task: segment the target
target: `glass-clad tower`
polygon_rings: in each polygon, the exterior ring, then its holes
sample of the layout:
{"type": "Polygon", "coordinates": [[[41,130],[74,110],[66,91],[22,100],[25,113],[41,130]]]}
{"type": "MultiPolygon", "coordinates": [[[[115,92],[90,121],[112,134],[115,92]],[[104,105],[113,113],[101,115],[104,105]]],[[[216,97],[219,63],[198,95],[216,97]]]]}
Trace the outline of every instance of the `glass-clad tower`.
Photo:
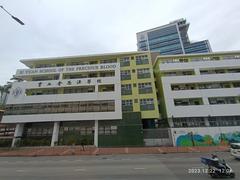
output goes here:
{"type": "Polygon", "coordinates": [[[165,55],[184,54],[199,53],[203,53],[212,52],[210,44],[208,40],[199,41],[195,42],[190,42],[187,31],[188,31],[189,26],[189,22],[188,24],[185,19],[181,19],[174,21],[169,23],[169,24],[158,27],[137,33],[137,42],[138,50],[140,51],[144,50],[144,51],[148,50],[156,52],[160,52],[160,54],[165,55]]]}

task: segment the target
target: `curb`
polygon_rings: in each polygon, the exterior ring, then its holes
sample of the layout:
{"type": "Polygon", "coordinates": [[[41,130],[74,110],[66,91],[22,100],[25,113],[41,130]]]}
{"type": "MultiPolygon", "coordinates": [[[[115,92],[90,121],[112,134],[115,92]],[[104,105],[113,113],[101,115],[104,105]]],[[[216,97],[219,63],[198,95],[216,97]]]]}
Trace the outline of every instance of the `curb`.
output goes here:
{"type": "Polygon", "coordinates": [[[98,148],[90,146],[90,147],[86,146],[84,151],[81,146],[77,146],[73,147],[66,146],[64,147],[26,147],[15,149],[4,150],[0,150],[0,157],[24,157],[51,156],[71,156],[80,155],[78,156],[85,155],[106,155],[129,154],[157,154],[180,153],[199,153],[220,152],[225,152],[229,151],[229,147],[227,146],[219,146],[197,147],[133,147],[111,148],[98,148]]]}

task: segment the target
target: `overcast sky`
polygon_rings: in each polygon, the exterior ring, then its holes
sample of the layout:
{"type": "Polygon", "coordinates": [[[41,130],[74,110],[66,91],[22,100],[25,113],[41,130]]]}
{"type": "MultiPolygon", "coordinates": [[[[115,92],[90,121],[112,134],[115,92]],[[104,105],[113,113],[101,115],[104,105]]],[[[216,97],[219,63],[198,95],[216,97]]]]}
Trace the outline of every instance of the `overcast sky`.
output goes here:
{"type": "Polygon", "coordinates": [[[59,56],[76,55],[117,52],[126,51],[133,51],[137,50],[136,41],[136,32],[163,25],[180,18],[186,18],[190,23],[189,36],[192,41],[209,39],[212,47],[213,51],[240,50],[240,0],[203,0],[199,1],[187,0],[20,0],[0,0],[0,5],[2,5],[13,14],[22,20],[26,25],[22,26],[17,23],[8,16],[5,12],[0,9],[0,85],[5,84],[12,76],[18,68],[26,68],[19,61],[20,59],[31,58],[59,56]]]}

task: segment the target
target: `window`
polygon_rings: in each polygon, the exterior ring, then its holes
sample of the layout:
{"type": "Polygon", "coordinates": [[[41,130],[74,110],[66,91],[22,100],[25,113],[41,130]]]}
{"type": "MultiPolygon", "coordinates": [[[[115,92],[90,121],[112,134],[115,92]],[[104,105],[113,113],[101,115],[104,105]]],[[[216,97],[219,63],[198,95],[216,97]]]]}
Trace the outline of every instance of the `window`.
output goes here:
{"type": "Polygon", "coordinates": [[[110,135],[111,131],[111,127],[110,126],[106,126],[105,128],[104,126],[104,134],[106,135],[110,135]]]}
{"type": "Polygon", "coordinates": [[[121,67],[130,66],[130,58],[128,57],[122,57],[124,58],[120,58],[120,65],[121,67]]]}
{"type": "Polygon", "coordinates": [[[188,62],[188,59],[186,58],[181,58],[180,57],[179,62],[188,62]]]}
{"type": "Polygon", "coordinates": [[[240,103],[240,98],[238,97],[210,97],[208,98],[209,104],[213,105],[216,104],[235,104],[240,103]]]}
{"type": "Polygon", "coordinates": [[[183,76],[194,75],[194,70],[186,70],[182,71],[169,71],[163,72],[163,75],[166,76],[183,76]]]}
{"type": "Polygon", "coordinates": [[[177,106],[184,106],[199,105],[203,105],[203,102],[202,98],[187,98],[185,99],[174,99],[174,105],[177,106]]]}
{"type": "Polygon", "coordinates": [[[172,86],[171,84],[171,88],[173,91],[184,90],[192,90],[196,89],[196,85],[194,84],[173,84],[172,86]]]}
{"type": "Polygon", "coordinates": [[[95,86],[80,86],[76,87],[72,87],[62,88],[64,89],[63,93],[65,94],[80,93],[90,93],[95,92],[95,86]]]}
{"type": "Polygon", "coordinates": [[[98,87],[98,91],[101,92],[113,92],[114,90],[114,84],[107,84],[103,85],[99,85],[98,87]]]}
{"type": "Polygon", "coordinates": [[[102,135],[106,132],[104,132],[104,127],[102,126],[100,126],[98,130],[98,134],[101,135],[102,135]]]}
{"type": "Polygon", "coordinates": [[[240,87],[240,82],[233,82],[233,87],[238,88],[240,87]]]}
{"type": "Polygon", "coordinates": [[[102,60],[101,59],[100,64],[113,63],[117,63],[117,59],[105,59],[107,60],[102,60]]]}
{"type": "Polygon", "coordinates": [[[125,71],[121,71],[121,80],[130,80],[131,78],[131,74],[130,70],[123,70],[125,71]]]}
{"type": "Polygon", "coordinates": [[[240,82],[232,82],[234,83],[230,82],[210,82],[206,83],[197,83],[195,84],[191,83],[177,84],[173,84],[172,83],[171,88],[173,91],[182,90],[187,90],[204,89],[210,89],[227,88],[235,88],[240,87],[240,82]]]}
{"type": "Polygon", "coordinates": [[[122,95],[131,95],[132,93],[132,88],[131,84],[125,84],[121,85],[121,91],[122,95]]]}
{"type": "Polygon", "coordinates": [[[200,72],[201,75],[208,74],[214,74],[229,73],[240,73],[240,68],[227,68],[225,69],[201,69],[200,72]]]}
{"type": "Polygon", "coordinates": [[[41,114],[62,113],[74,113],[95,112],[110,112],[115,111],[115,103],[113,100],[109,100],[103,101],[104,100],[100,101],[87,101],[75,102],[55,103],[45,103],[25,104],[11,104],[6,106],[6,110],[5,113],[7,115],[13,115],[22,114],[20,115],[29,114],[41,114]]]}
{"type": "Polygon", "coordinates": [[[94,128],[92,127],[86,127],[86,134],[89,135],[93,134],[94,130],[94,128]]]}
{"type": "Polygon", "coordinates": [[[117,134],[117,126],[111,126],[111,134],[115,134],[113,135],[117,134]]]}
{"type": "Polygon", "coordinates": [[[103,71],[105,72],[100,72],[99,77],[111,77],[115,76],[115,72],[113,71],[103,71]]]}
{"type": "Polygon", "coordinates": [[[64,66],[64,63],[60,63],[56,64],[56,67],[60,67],[64,66]]]}
{"type": "Polygon", "coordinates": [[[209,117],[209,122],[210,126],[214,127],[217,126],[239,126],[240,124],[240,116],[216,116],[214,117],[209,117]]]}
{"type": "Polygon", "coordinates": [[[144,68],[142,69],[137,69],[137,77],[140,79],[146,78],[150,78],[151,76],[150,69],[148,68],[144,68]]]}
{"type": "Polygon", "coordinates": [[[240,59],[240,55],[227,55],[229,56],[225,56],[223,57],[224,61],[226,59],[240,59]]]}
{"type": "Polygon", "coordinates": [[[182,118],[175,118],[171,119],[173,120],[174,127],[204,127],[206,126],[205,121],[203,117],[184,117],[182,118]]]}
{"type": "Polygon", "coordinates": [[[52,64],[38,64],[34,67],[37,68],[41,68],[54,67],[56,65],[52,64]]]}
{"type": "Polygon", "coordinates": [[[133,111],[133,104],[132,100],[122,100],[122,111],[133,111]]]}
{"type": "Polygon", "coordinates": [[[148,57],[147,55],[143,55],[139,56],[136,56],[136,64],[138,65],[145,64],[149,64],[148,57]]]}
{"type": "Polygon", "coordinates": [[[40,124],[36,123],[35,125],[33,124],[29,124],[28,126],[24,127],[24,133],[23,131],[24,136],[29,136],[27,137],[36,136],[43,136],[47,137],[45,136],[51,137],[53,129],[52,128],[52,124],[48,123],[44,123],[40,124]]]}
{"type": "Polygon", "coordinates": [[[55,74],[57,75],[49,75],[35,76],[32,77],[32,81],[41,81],[54,80],[58,80],[59,78],[59,74],[55,74]]]}
{"type": "Polygon", "coordinates": [[[147,99],[140,99],[140,108],[142,111],[153,110],[155,109],[154,105],[154,101],[153,98],[149,98],[147,99]]]}
{"type": "Polygon", "coordinates": [[[153,93],[152,92],[152,87],[151,82],[146,82],[148,83],[139,83],[138,86],[139,94],[153,93]]]}
{"type": "Polygon", "coordinates": [[[100,126],[99,129],[99,134],[102,135],[116,135],[117,133],[117,131],[118,127],[116,126],[100,126]]]}
{"type": "Polygon", "coordinates": [[[240,73],[240,68],[236,68],[234,69],[228,69],[228,73],[240,73]]]}

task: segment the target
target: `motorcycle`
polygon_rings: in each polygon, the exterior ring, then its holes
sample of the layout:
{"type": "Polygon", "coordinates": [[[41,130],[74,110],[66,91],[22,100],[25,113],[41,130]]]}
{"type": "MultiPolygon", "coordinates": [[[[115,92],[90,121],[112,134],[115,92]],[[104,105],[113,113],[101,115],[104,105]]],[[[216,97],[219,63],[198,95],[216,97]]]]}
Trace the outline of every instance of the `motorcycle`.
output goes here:
{"type": "Polygon", "coordinates": [[[212,158],[201,157],[201,162],[206,165],[208,166],[208,173],[212,178],[225,177],[235,178],[235,174],[231,167],[224,161],[226,160],[219,160],[216,155],[212,155],[212,158]]]}

